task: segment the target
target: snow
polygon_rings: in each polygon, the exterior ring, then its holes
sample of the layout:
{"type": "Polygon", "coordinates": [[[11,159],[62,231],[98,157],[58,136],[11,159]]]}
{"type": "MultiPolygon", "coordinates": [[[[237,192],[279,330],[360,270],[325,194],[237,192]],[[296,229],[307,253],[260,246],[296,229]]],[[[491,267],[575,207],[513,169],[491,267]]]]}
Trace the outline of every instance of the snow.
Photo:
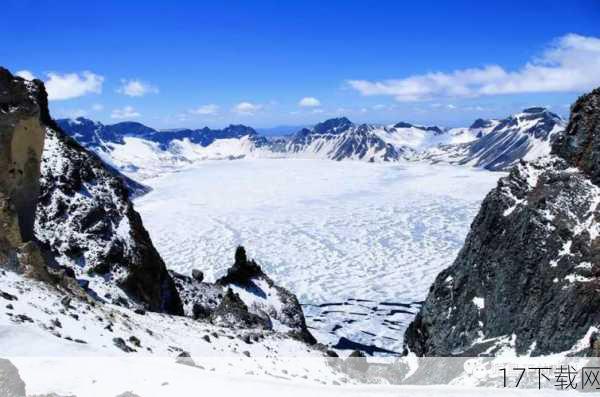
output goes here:
{"type": "Polygon", "coordinates": [[[390,126],[386,128],[377,128],[372,131],[384,141],[398,147],[402,147],[407,146],[415,150],[420,151],[435,147],[439,145],[457,144],[469,142],[473,141],[477,139],[477,132],[468,128],[455,128],[439,133],[416,126],[402,128],[390,126]]]}
{"type": "Polygon", "coordinates": [[[129,137],[124,137],[124,144],[107,143],[105,149],[95,150],[103,160],[137,180],[143,180],[170,172],[178,171],[189,167],[195,162],[209,160],[228,160],[246,157],[274,157],[273,153],[256,147],[248,135],[241,138],[223,139],[215,140],[212,144],[205,147],[192,143],[188,140],[175,140],[170,143],[169,147],[165,150],[157,143],[139,138],[129,137]]]}
{"type": "Polygon", "coordinates": [[[155,245],[170,269],[189,275],[194,267],[202,270],[209,281],[220,277],[231,264],[236,246],[241,243],[275,282],[295,293],[303,305],[311,331],[323,342],[336,343],[340,336],[397,350],[401,348],[404,329],[412,319],[437,273],[451,264],[462,244],[482,199],[503,174],[452,166],[436,166],[425,164],[377,164],[299,159],[246,159],[228,162],[203,162],[178,173],[145,180],[154,190],[134,202],[155,245]],[[343,325],[334,334],[330,333],[335,325],[343,325]]]}
{"type": "MultiPolygon", "coordinates": [[[[331,359],[323,358],[322,353],[294,340],[267,331],[260,342],[248,343],[241,336],[255,331],[227,329],[182,317],[173,317],[155,313],[137,314],[129,310],[111,305],[92,305],[74,298],[68,305],[64,303],[62,294],[53,287],[9,272],[0,272],[0,290],[17,298],[9,301],[13,309],[0,304],[0,338],[3,358],[8,358],[17,368],[26,385],[28,395],[43,395],[53,392],[59,395],[96,396],[116,396],[128,391],[145,397],[183,395],[198,390],[210,395],[237,396],[242,395],[279,396],[283,394],[293,396],[396,396],[401,394],[457,396],[496,395],[542,395],[540,391],[528,389],[474,388],[478,384],[469,371],[453,381],[450,386],[392,386],[376,376],[369,380],[375,384],[364,384],[331,366],[331,359]],[[182,350],[190,353],[195,366],[177,364],[175,358],[182,350]],[[127,354],[113,344],[114,337],[120,337],[137,350],[127,354]],[[17,314],[29,316],[31,322],[14,321],[17,314]],[[129,336],[137,336],[140,347],[131,344],[129,336]],[[209,334],[210,342],[203,338],[209,334]],[[112,324],[110,331],[106,324],[112,324]]],[[[502,355],[487,367],[495,371],[482,371],[482,376],[497,376],[496,367],[519,363],[532,365],[536,362],[529,358],[517,358],[514,354],[515,336],[498,338],[506,341],[502,355]]],[[[443,360],[446,369],[458,365],[463,369],[463,359],[441,359],[424,360],[443,360]]],[[[424,362],[409,356],[405,361],[413,371],[424,362]]],[[[541,360],[562,364],[564,357],[555,355],[541,360]]],[[[578,349],[586,343],[594,327],[572,349],[578,349]]],[[[389,365],[390,359],[368,360],[389,365]]],[[[543,396],[555,393],[553,389],[545,389],[543,396]]],[[[470,369],[483,370],[475,361],[470,369]]]]}
{"type": "Polygon", "coordinates": [[[474,297],[472,300],[473,304],[478,307],[479,310],[483,310],[485,307],[485,302],[484,298],[478,297],[474,297]]]}
{"type": "MultiPolygon", "coordinates": [[[[323,384],[317,379],[306,380],[291,379],[280,371],[271,375],[259,376],[244,374],[229,375],[176,364],[171,360],[161,359],[91,359],[87,358],[64,360],[50,358],[45,360],[18,359],[14,361],[20,369],[28,387],[28,392],[37,395],[51,390],[62,395],[73,395],[91,397],[117,396],[128,390],[142,397],[187,396],[199,394],[226,396],[259,396],[263,397],[276,396],[302,397],[308,395],[315,397],[328,396],[353,397],[410,395],[416,397],[442,396],[447,397],[503,396],[563,396],[565,391],[549,389],[541,391],[536,389],[492,388],[480,388],[454,385],[450,386],[400,386],[380,384],[349,385],[343,384],[323,384]]],[[[468,383],[467,378],[461,382],[468,383]]]]}

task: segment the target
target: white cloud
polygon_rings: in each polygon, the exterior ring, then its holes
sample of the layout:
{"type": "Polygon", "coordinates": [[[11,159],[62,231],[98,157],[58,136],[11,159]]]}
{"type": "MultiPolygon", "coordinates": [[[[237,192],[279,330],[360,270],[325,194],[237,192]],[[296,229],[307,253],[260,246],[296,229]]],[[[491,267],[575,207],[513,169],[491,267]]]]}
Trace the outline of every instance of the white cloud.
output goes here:
{"type": "Polygon", "coordinates": [[[384,110],[388,110],[390,108],[387,106],[382,104],[378,104],[373,106],[372,105],[372,109],[378,111],[384,110]]]}
{"type": "Polygon", "coordinates": [[[203,105],[197,108],[191,110],[188,112],[192,114],[203,115],[216,115],[219,111],[219,106],[214,104],[206,104],[208,105],[203,105]]]}
{"type": "Polygon", "coordinates": [[[349,86],[366,96],[379,95],[391,96],[400,101],[414,101],[438,98],[461,97],[472,97],[489,95],[552,92],[579,92],[589,90],[600,84],[600,38],[583,36],[575,34],[568,34],[558,39],[539,57],[532,60],[516,71],[508,71],[497,65],[457,70],[448,73],[438,72],[410,76],[402,79],[379,81],[355,80],[348,81],[349,86]]]}
{"type": "Polygon", "coordinates": [[[57,115],[62,118],[66,118],[75,119],[81,117],[86,117],[89,115],[89,111],[84,109],[60,109],[56,111],[57,115]]]}
{"type": "Polygon", "coordinates": [[[143,96],[147,94],[155,94],[159,92],[159,88],[155,86],[137,79],[132,79],[130,80],[124,79],[121,80],[122,86],[116,91],[122,94],[133,97],[139,97],[143,96]]]}
{"type": "Polygon", "coordinates": [[[317,107],[321,105],[320,101],[316,98],[312,97],[304,97],[299,101],[298,105],[302,107],[317,107]]]}
{"type": "Polygon", "coordinates": [[[110,117],[114,119],[126,119],[135,118],[140,116],[140,113],[135,110],[132,106],[126,106],[120,109],[114,109],[112,112],[110,117]]]}
{"type": "Polygon", "coordinates": [[[34,74],[28,70],[21,70],[14,73],[18,76],[24,78],[22,79],[30,80],[34,80],[35,78],[34,74]]]}
{"type": "Polygon", "coordinates": [[[81,108],[71,109],[59,109],[55,112],[61,117],[74,119],[81,117],[92,117],[91,115],[98,112],[102,111],[105,107],[101,104],[94,104],[88,109],[81,108]]]}
{"type": "Polygon", "coordinates": [[[49,100],[63,100],[75,98],[91,93],[101,93],[104,77],[85,70],[83,73],[69,73],[61,75],[53,72],[47,73],[48,78],[45,82],[45,86],[47,91],[49,100]]]}
{"type": "Polygon", "coordinates": [[[262,105],[255,104],[248,102],[241,102],[234,107],[233,110],[236,113],[246,115],[252,115],[258,111],[262,109],[262,105]]]}

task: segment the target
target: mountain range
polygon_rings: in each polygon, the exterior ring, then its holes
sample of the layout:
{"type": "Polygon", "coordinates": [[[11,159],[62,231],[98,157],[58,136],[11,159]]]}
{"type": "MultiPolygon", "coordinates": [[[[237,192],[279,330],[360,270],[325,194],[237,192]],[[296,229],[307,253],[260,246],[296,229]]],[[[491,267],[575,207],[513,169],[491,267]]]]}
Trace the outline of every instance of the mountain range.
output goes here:
{"type": "Polygon", "coordinates": [[[58,125],[85,147],[94,151],[109,164],[122,171],[141,179],[155,175],[165,170],[179,168],[200,160],[274,157],[315,158],[337,160],[356,160],[372,162],[421,161],[456,164],[480,167],[490,170],[507,170],[521,159],[530,160],[549,154],[552,141],[558,132],[564,129],[566,123],[559,116],[543,108],[528,108],[519,113],[500,120],[477,119],[470,127],[448,129],[435,126],[424,126],[401,122],[391,125],[369,124],[355,124],[345,117],[330,119],[283,137],[269,137],[260,135],[255,129],[242,125],[231,125],[222,129],[195,129],[157,130],[136,122],[124,122],[108,125],[83,118],[57,120],[58,125]]]}

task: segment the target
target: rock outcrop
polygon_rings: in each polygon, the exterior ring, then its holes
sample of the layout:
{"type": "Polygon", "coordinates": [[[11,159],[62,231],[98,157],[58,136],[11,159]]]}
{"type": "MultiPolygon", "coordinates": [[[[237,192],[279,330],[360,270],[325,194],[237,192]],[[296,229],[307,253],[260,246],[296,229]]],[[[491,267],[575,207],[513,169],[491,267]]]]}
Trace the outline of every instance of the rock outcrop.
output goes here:
{"type": "Polygon", "coordinates": [[[227,274],[213,283],[202,282],[195,278],[182,275],[172,272],[179,293],[182,299],[186,315],[198,319],[208,319],[217,324],[237,328],[254,328],[271,329],[288,334],[307,343],[312,344],[316,341],[307,328],[302,308],[294,294],[284,288],[277,285],[264,273],[259,265],[253,260],[248,260],[244,247],[237,247],[234,264],[228,269],[227,274]]]}
{"type": "Polygon", "coordinates": [[[48,277],[39,249],[33,240],[36,207],[40,189],[39,181],[41,157],[44,145],[45,124],[50,120],[47,109],[47,98],[42,82],[37,80],[30,81],[14,76],[6,69],[0,67],[0,266],[24,273],[29,276],[44,279],[48,277]]]}
{"type": "Polygon", "coordinates": [[[553,146],[553,155],[533,162],[522,162],[513,168],[508,176],[499,180],[498,186],[487,195],[472,225],[464,246],[451,266],[438,275],[421,310],[405,333],[405,349],[420,356],[495,355],[506,348],[518,354],[541,355],[552,353],[585,354],[590,348],[589,338],[600,325],[600,210],[599,161],[600,157],[600,91],[598,89],[575,102],[566,132],[557,138],[553,146]]]}
{"type": "Polygon", "coordinates": [[[264,273],[259,265],[253,260],[248,260],[244,247],[238,247],[235,254],[235,262],[224,277],[218,279],[216,283],[232,290],[239,295],[246,304],[250,311],[259,315],[267,314],[273,324],[274,329],[285,332],[299,339],[311,344],[316,342],[315,338],[311,335],[307,328],[302,308],[295,295],[286,289],[277,285],[264,273]]]}
{"type": "Polygon", "coordinates": [[[78,143],[58,129],[48,128],[42,165],[41,192],[37,215],[36,236],[46,250],[50,251],[59,265],[71,268],[79,280],[84,280],[92,291],[99,296],[115,303],[128,304],[141,304],[150,310],[183,315],[182,306],[173,281],[142,223],[140,215],[135,211],[129,197],[129,193],[121,178],[95,155],[81,147],[78,143]],[[120,286],[125,295],[120,290],[114,286],[120,286]]]}
{"type": "Polygon", "coordinates": [[[63,133],[49,115],[46,91],[41,80],[28,81],[12,75],[8,70],[0,68],[0,264],[4,267],[46,281],[52,281],[47,268],[48,264],[53,276],[67,272],[98,297],[124,295],[121,300],[143,305],[152,310],[176,314],[184,313],[175,286],[130,200],[122,178],[99,159],[63,133]]]}

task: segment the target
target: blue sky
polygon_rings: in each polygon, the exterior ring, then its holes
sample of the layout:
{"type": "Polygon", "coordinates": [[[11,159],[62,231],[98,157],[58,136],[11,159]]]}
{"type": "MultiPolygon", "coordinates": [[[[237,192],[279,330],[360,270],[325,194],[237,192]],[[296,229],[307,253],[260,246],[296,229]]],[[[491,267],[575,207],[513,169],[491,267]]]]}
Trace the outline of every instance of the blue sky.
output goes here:
{"type": "Polygon", "coordinates": [[[477,117],[500,117],[533,105],[548,106],[565,116],[569,104],[581,93],[600,84],[600,1],[499,1],[495,4],[473,1],[366,2],[350,1],[232,1],[224,2],[170,1],[38,1],[10,0],[2,6],[0,64],[15,72],[46,80],[51,97],[51,111],[55,117],[82,115],[108,123],[134,119],[158,128],[179,127],[222,126],[231,123],[244,123],[257,127],[309,124],[340,114],[358,122],[389,122],[404,121],[451,126],[468,124],[477,117]]]}

